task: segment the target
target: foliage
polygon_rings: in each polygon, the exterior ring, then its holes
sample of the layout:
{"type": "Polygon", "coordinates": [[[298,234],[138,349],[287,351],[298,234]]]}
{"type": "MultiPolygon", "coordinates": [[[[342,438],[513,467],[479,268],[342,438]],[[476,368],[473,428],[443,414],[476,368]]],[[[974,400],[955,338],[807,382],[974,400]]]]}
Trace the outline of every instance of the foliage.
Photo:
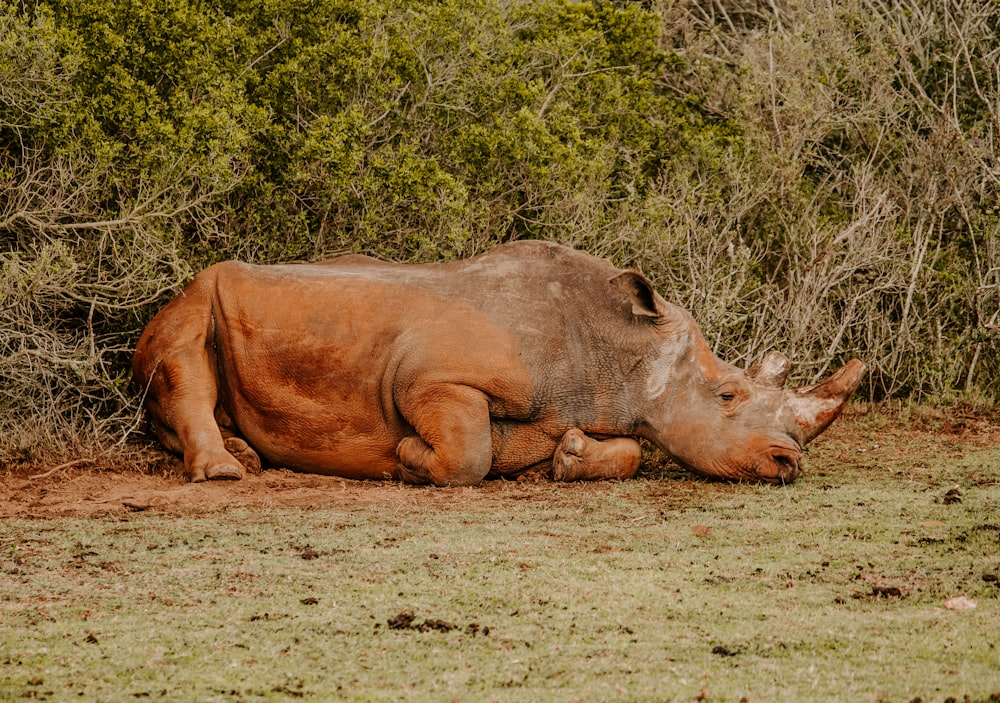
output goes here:
{"type": "Polygon", "coordinates": [[[1000,129],[997,8],[988,1],[941,5],[924,0],[845,0],[836,3],[661,0],[655,4],[511,0],[375,0],[157,0],[143,3],[100,0],[3,1],[0,5],[0,431],[3,455],[13,456],[120,434],[133,424],[137,394],[126,389],[129,351],[145,321],[196,269],[221,258],[273,261],[316,259],[351,250],[411,262],[468,256],[503,241],[529,237],[556,239],[645,270],[668,296],[691,310],[720,355],[747,364],[775,346],[794,356],[799,380],[813,380],[850,355],[870,363],[869,398],[948,398],[958,393],[995,394],[1000,366],[1000,216],[994,146],[1000,129]]]}

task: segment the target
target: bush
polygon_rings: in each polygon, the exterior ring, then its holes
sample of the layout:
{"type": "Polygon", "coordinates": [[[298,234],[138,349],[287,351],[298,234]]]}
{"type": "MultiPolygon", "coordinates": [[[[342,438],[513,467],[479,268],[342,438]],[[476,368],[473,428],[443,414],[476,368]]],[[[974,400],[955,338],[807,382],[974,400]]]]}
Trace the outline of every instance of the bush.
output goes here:
{"type": "Polygon", "coordinates": [[[849,0],[843,3],[662,0],[652,7],[612,2],[274,0],[243,2],[48,0],[28,9],[16,2],[0,5],[0,456],[33,458],[120,439],[139,417],[136,390],[127,388],[129,351],[145,322],[197,269],[222,258],[273,261],[318,259],[349,250],[414,262],[467,256],[514,238],[556,239],[647,271],[668,297],[688,307],[721,357],[747,364],[774,347],[794,356],[798,381],[814,380],[851,355],[869,362],[868,398],[944,399],[962,393],[993,396],[999,371],[1000,257],[995,156],[999,116],[997,9],[987,2],[943,6],[924,0],[849,0]]]}
{"type": "MultiPolygon", "coordinates": [[[[869,397],[941,398],[978,388],[993,394],[996,388],[997,339],[992,331],[997,319],[997,173],[994,166],[1000,79],[994,71],[1000,43],[994,31],[999,10],[989,2],[947,7],[915,0],[866,0],[841,3],[768,4],[732,2],[672,5],[675,46],[684,46],[692,71],[668,78],[674,91],[705,96],[705,108],[739,125],[751,160],[704,176],[700,189],[721,191],[723,208],[701,208],[689,215],[688,235],[701,242],[699,222],[713,218],[710,251],[747,251],[727,267],[725,257],[705,253],[706,272],[694,286],[708,300],[725,299],[732,279],[755,286],[751,294],[739,296],[752,308],[729,304],[696,315],[711,328],[731,330],[731,356],[753,357],[770,345],[785,343],[815,379],[841,354],[855,354],[870,362],[869,397]]],[[[683,203],[682,191],[669,196],[683,203]]]]}

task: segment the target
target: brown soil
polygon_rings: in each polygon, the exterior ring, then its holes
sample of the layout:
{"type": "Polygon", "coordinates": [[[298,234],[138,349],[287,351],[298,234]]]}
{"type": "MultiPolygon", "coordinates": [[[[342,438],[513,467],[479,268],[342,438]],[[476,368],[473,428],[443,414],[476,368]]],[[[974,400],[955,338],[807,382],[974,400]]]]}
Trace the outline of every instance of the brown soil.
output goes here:
{"type": "MultiPolygon", "coordinates": [[[[116,512],[155,510],[186,513],[233,508],[318,507],[331,504],[361,506],[379,505],[398,510],[447,509],[528,499],[570,504],[580,491],[603,490],[599,484],[556,484],[539,475],[526,476],[519,481],[489,481],[476,488],[430,489],[389,482],[361,482],[273,469],[240,480],[190,484],[182,474],[180,462],[155,448],[133,448],[130,458],[111,461],[82,461],[53,470],[51,466],[24,465],[0,470],[0,518],[21,517],[41,518],[93,516],[116,512]]],[[[820,448],[807,458],[805,481],[812,467],[821,477],[831,471],[822,465],[833,465],[836,470],[864,470],[878,464],[878,455],[908,455],[933,462],[935,456],[958,454],[995,446],[1000,435],[1000,423],[957,412],[946,414],[896,415],[874,427],[865,414],[856,410],[833,426],[817,443],[820,448]]],[[[659,464],[648,468],[648,472],[668,474],[649,489],[662,501],[684,503],[705,486],[701,480],[659,464]]]]}
{"type": "Polygon", "coordinates": [[[157,450],[143,450],[144,459],[71,465],[54,471],[44,466],[22,466],[0,472],[0,519],[14,517],[45,518],[97,516],[110,513],[153,510],[175,513],[197,513],[228,509],[289,507],[314,508],[335,504],[355,507],[378,506],[402,512],[432,509],[443,510],[456,509],[474,502],[485,504],[528,499],[543,499],[549,502],[571,504],[577,491],[589,489],[585,484],[555,484],[539,474],[525,476],[519,481],[489,481],[476,488],[438,489],[406,485],[395,482],[368,482],[298,473],[282,469],[269,469],[238,481],[188,482],[182,472],[181,463],[157,450]]]}

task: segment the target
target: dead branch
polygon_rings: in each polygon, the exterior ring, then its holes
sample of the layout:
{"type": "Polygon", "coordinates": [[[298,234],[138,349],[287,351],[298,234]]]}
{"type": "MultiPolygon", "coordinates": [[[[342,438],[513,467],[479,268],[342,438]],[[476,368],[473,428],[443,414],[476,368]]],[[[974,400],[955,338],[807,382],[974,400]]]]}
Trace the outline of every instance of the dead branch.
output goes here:
{"type": "Polygon", "coordinates": [[[61,464],[43,473],[29,476],[29,480],[37,480],[46,478],[64,469],[80,465],[84,465],[92,463],[96,460],[92,458],[83,458],[61,464]]]}

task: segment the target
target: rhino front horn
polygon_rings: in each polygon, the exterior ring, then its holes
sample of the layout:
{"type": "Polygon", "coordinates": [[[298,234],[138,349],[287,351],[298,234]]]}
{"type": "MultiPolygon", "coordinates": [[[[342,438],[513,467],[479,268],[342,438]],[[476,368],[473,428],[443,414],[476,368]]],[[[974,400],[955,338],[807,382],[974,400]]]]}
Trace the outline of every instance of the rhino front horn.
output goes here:
{"type": "Polygon", "coordinates": [[[843,409],[847,400],[859,385],[866,371],[866,365],[857,359],[850,361],[823,382],[818,384],[785,391],[786,401],[794,416],[799,444],[804,446],[821,433],[833,422],[843,409]]]}

